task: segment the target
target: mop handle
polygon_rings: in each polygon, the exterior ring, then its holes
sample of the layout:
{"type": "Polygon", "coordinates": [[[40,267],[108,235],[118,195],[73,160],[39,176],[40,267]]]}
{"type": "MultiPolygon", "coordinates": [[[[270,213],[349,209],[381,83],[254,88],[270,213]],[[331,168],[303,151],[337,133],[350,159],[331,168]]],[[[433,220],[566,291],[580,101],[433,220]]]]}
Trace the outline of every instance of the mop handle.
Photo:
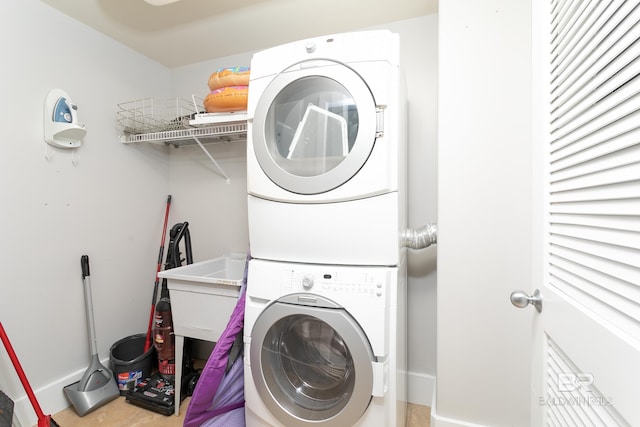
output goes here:
{"type": "Polygon", "coordinates": [[[89,259],[88,255],[81,255],[81,264],[85,298],[85,304],[87,312],[87,318],[90,336],[90,350],[92,356],[97,354],[97,342],[93,309],[92,292],[90,282],[90,278],[89,259]]]}
{"type": "Polygon", "coordinates": [[[23,386],[39,420],[44,418],[45,416],[28,381],[20,363],[15,352],[3,327],[0,321],[0,337],[9,356],[13,364],[17,374],[23,386]]]}

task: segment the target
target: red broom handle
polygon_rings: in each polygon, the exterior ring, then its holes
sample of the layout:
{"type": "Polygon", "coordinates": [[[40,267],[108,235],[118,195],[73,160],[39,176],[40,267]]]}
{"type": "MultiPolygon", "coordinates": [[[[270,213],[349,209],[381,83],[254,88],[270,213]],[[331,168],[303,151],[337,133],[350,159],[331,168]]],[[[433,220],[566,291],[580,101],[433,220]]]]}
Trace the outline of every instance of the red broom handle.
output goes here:
{"type": "Polygon", "coordinates": [[[159,284],[159,277],[158,275],[161,270],[164,250],[164,245],[168,221],[168,219],[171,201],[171,195],[169,195],[167,199],[163,228],[159,253],[153,294],[150,314],[149,318],[147,334],[145,339],[144,348],[144,354],[151,348],[151,339],[153,322],[154,318],[155,306],[159,284]]]}
{"type": "Polygon", "coordinates": [[[44,419],[45,416],[28,381],[19,361],[14,350],[4,329],[0,321],[0,337],[9,356],[13,364],[17,374],[37,415],[38,420],[44,419]]]}

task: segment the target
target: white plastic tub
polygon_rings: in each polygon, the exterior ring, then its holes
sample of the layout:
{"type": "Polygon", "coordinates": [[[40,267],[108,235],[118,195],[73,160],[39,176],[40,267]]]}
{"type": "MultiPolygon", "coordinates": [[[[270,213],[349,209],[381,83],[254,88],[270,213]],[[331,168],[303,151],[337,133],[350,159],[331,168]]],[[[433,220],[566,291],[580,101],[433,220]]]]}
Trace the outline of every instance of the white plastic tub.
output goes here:
{"type": "Polygon", "coordinates": [[[221,257],[159,272],[159,278],[167,278],[167,284],[170,294],[174,331],[178,335],[210,341],[216,341],[224,330],[229,320],[231,314],[237,302],[246,264],[246,254],[232,253],[221,257]]]}

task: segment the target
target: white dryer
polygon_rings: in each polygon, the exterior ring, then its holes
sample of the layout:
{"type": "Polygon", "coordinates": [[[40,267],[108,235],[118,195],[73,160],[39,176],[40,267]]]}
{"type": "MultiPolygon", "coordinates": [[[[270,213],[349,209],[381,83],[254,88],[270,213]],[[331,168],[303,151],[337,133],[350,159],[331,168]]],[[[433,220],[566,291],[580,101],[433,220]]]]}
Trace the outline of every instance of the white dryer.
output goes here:
{"type": "Polygon", "coordinates": [[[252,259],[249,263],[244,332],[245,413],[247,426],[310,427],[372,427],[405,426],[407,386],[406,377],[406,267],[404,261],[398,267],[323,266],[252,259]]]}
{"type": "Polygon", "coordinates": [[[340,34],[309,39],[272,48],[255,54],[252,59],[249,89],[247,154],[249,231],[252,256],[263,259],[330,264],[373,265],[397,265],[400,257],[399,233],[406,225],[406,97],[404,81],[399,66],[399,39],[397,34],[382,30],[340,34]]]}

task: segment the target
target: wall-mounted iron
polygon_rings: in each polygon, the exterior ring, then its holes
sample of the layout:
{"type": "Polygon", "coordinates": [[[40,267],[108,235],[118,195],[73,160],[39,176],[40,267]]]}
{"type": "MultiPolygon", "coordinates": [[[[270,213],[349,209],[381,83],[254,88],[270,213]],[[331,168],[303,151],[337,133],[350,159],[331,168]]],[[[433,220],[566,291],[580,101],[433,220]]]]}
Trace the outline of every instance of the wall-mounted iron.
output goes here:
{"type": "Polygon", "coordinates": [[[77,107],[63,90],[57,89],[52,89],[48,94],[45,101],[44,110],[44,138],[47,143],[53,146],[61,148],[75,148],[80,146],[82,140],[86,133],[85,125],[77,123],[77,107]]]}

